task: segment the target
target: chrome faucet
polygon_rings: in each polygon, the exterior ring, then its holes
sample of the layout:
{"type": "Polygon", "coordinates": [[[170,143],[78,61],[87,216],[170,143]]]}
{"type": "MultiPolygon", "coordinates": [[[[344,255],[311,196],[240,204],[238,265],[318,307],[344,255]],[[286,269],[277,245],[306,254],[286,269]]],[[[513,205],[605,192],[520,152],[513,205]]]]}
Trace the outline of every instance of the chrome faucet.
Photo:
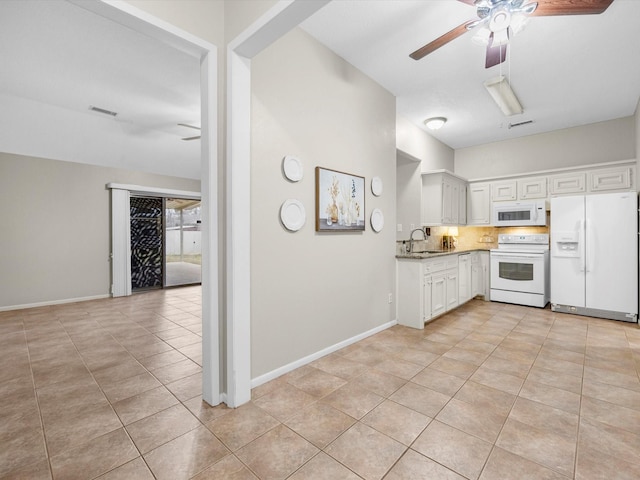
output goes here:
{"type": "Polygon", "coordinates": [[[413,253],[414,248],[413,245],[414,240],[413,235],[416,231],[422,232],[423,240],[427,240],[425,231],[421,228],[415,228],[417,229],[412,230],[410,234],[409,245],[409,253],[413,253]]]}

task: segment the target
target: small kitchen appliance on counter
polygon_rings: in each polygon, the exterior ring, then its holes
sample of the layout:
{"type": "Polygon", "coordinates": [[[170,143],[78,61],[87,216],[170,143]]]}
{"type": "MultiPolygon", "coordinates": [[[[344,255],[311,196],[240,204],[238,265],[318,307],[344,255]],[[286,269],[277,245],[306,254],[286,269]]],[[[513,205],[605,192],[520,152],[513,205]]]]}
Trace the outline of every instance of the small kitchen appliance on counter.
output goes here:
{"type": "Polygon", "coordinates": [[[490,300],[494,301],[538,307],[545,307],[549,301],[549,234],[498,234],[498,248],[490,250],[490,300]]]}

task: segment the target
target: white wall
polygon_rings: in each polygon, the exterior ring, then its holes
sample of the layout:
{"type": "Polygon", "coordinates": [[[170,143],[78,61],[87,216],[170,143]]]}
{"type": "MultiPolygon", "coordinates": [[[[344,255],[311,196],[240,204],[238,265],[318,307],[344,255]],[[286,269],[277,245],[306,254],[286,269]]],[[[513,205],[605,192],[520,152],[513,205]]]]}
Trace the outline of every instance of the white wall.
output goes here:
{"type": "Polygon", "coordinates": [[[406,118],[398,115],[396,119],[396,141],[397,149],[410,157],[421,161],[421,171],[424,172],[432,170],[447,169],[445,170],[454,171],[454,150],[452,149],[413,124],[406,118]]]}
{"type": "Polygon", "coordinates": [[[475,179],[545,170],[636,158],[636,130],[634,116],[599,123],[565,129],[467,148],[455,150],[455,173],[470,180],[475,179]]]}
{"type": "Polygon", "coordinates": [[[111,182],[193,191],[200,191],[200,181],[97,166],[0,153],[0,204],[3,208],[2,233],[0,237],[0,309],[26,305],[109,295],[111,282],[110,249],[110,193],[105,184],[111,182]]]}
{"type": "MultiPolygon", "coordinates": [[[[634,119],[635,123],[635,148],[636,168],[636,172],[640,172],[640,98],[636,108],[634,119]]],[[[638,191],[640,191],[640,182],[636,181],[636,186],[638,191]]]]}
{"type": "Polygon", "coordinates": [[[395,100],[392,95],[301,30],[295,29],[252,60],[251,227],[251,303],[252,379],[260,376],[395,319],[395,304],[388,304],[388,293],[395,293],[394,224],[395,220],[395,100]],[[315,202],[315,166],[321,166],[365,177],[366,232],[316,233],[314,220],[315,202]],[[280,223],[279,212],[282,203],[289,198],[301,200],[306,210],[306,224],[299,232],[287,232],[280,223]],[[280,170],[284,155],[295,155],[303,162],[304,178],[295,184],[287,181],[280,170]],[[379,233],[374,233],[368,222],[373,208],[381,208],[385,218],[385,228],[379,233]],[[371,195],[370,182],[373,176],[380,176],[385,191],[379,198],[371,195]]]}
{"type": "MultiPolygon", "coordinates": [[[[413,161],[407,157],[401,152],[397,151],[396,203],[397,211],[396,225],[390,226],[396,229],[396,240],[404,240],[408,239],[412,229],[411,226],[420,227],[422,222],[421,217],[421,194],[422,186],[420,162],[413,161]],[[401,225],[402,231],[397,231],[397,225],[401,225]]],[[[419,238],[416,233],[416,238],[419,238]]]]}

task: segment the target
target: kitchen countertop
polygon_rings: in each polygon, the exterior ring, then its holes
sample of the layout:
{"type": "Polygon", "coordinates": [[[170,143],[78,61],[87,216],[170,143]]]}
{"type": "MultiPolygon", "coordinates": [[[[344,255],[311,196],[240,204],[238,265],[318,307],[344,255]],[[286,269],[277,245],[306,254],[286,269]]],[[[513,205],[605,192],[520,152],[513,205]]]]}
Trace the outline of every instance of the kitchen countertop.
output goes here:
{"type": "Polygon", "coordinates": [[[447,255],[466,253],[476,251],[491,251],[487,248],[457,248],[455,249],[451,249],[428,253],[427,252],[419,253],[414,253],[396,254],[396,259],[407,259],[420,260],[434,258],[447,255]]]}

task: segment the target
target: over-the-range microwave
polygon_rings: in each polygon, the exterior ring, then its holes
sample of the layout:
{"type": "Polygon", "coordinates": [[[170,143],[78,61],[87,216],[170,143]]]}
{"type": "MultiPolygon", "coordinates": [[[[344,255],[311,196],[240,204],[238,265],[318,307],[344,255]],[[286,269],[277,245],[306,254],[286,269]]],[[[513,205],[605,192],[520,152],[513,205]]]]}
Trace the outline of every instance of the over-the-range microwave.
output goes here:
{"type": "Polygon", "coordinates": [[[497,202],[493,203],[493,211],[492,224],[495,226],[543,226],[547,225],[546,205],[546,200],[535,200],[537,201],[519,202],[497,202]]]}

